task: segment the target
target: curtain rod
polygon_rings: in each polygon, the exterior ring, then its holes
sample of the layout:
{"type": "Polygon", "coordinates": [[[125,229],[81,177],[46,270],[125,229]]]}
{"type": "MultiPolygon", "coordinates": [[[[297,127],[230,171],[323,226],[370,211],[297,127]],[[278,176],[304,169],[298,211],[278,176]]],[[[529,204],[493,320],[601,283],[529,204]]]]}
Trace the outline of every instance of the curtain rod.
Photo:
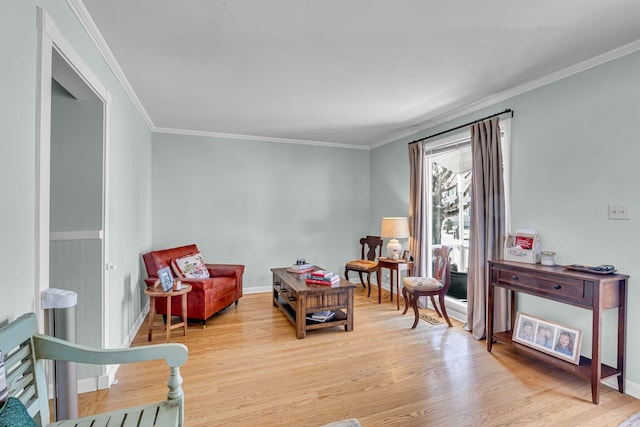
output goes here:
{"type": "Polygon", "coordinates": [[[415,140],[407,144],[409,145],[427,140],[447,133],[466,127],[485,120],[498,116],[509,113],[512,115],[509,117],[513,117],[513,111],[510,109],[505,109],[504,111],[497,113],[491,115],[456,127],[443,131],[437,133],[426,137],[415,140]]]}

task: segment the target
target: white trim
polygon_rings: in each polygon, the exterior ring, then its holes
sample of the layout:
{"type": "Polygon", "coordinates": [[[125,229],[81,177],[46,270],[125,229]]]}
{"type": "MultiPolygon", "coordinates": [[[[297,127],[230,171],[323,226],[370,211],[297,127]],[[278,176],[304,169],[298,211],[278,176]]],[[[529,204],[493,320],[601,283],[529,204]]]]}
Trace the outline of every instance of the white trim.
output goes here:
{"type": "Polygon", "coordinates": [[[88,230],[84,231],[72,231],[50,232],[50,240],[93,240],[102,239],[104,234],[102,230],[88,230]]]}
{"type": "MultiPolygon", "coordinates": [[[[54,21],[41,6],[37,8],[38,50],[37,54],[36,113],[36,184],[35,239],[36,250],[35,263],[36,293],[35,304],[41,330],[44,330],[44,320],[41,311],[39,294],[49,287],[49,246],[51,237],[102,237],[103,246],[101,263],[106,266],[105,257],[108,253],[108,235],[107,184],[104,174],[102,200],[103,205],[102,222],[102,233],[93,231],[86,232],[50,233],[49,223],[50,219],[50,171],[51,127],[51,88],[53,57],[54,50],[79,77],[103,104],[103,127],[102,132],[103,154],[103,174],[108,173],[109,117],[111,95],[64,37],[57,29],[54,21]]],[[[102,312],[100,317],[102,324],[102,345],[106,348],[108,333],[108,312],[107,273],[103,270],[101,275],[102,285],[102,312]]]]}
{"type": "Polygon", "coordinates": [[[451,111],[443,113],[439,115],[436,113],[431,117],[424,120],[406,130],[405,134],[383,142],[371,146],[371,149],[415,135],[419,132],[440,125],[490,106],[563,79],[633,53],[640,50],[640,40],[637,40],[581,62],[533,80],[499,92],[475,102],[470,103],[466,102],[456,107],[452,107],[451,111]]]}
{"type": "Polygon", "coordinates": [[[370,150],[414,135],[420,131],[442,124],[492,105],[573,75],[640,50],[640,39],[581,62],[520,85],[502,91],[472,103],[465,102],[456,107],[444,107],[452,110],[441,114],[435,113],[433,117],[427,118],[389,140],[368,146],[278,138],[274,138],[210,132],[202,132],[163,128],[156,128],[140,101],[88,11],[81,0],[67,0],[68,4],[114,74],[116,78],[152,132],[178,134],[182,133],[186,134],[227,138],[327,146],[333,147],[370,150]]]}
{"type": "Polygon", "coordinates": [[[371,150],[369,146],[351,144],[347,144],[308,140],[289,139],[285,138],[267,137],[247,135],[201,131],[155,127],[151,130],[156,133],[176,134],[185,135],[210,137],[228,139],[240,139],[245,140],[293,144],[321,146],[339,148],[366,150],[371,150]]]}
{"type": "Polygon", "coordinates": [[[34,303],[40,331],[44,331],[44,318],[40,303],[40,293],[49,287],[49,237],[50,207],[50,140],[51,118],[51,77],[53,46],[51,35],[56,32],[55,23],[41,8],[37,8],[38,49],[37,60],[36,107],[36,135],[35,220],[35,261],[34,265],[35,273],[35,294],[34,303]]]}
{"type": "Polygon", "coordinates": [[[81,0],[67,0],[68,5],[79,21],[111,70],[121,86],[149,128],[153,129],[154,125],[150,117],[147,113],[138,97],[109,47],[85,6],[81,0]]]}
{"type": "Polygon", "coordinates": [[[102,243],[102,260],[103,264],[102,273],[102,331],[103,329],[102,344],[103,348],[110,348],[108,340],[110,336],[111,314],[109,308],[110,294],[110,272],[111,268],[110,255],[110,202],[110,185],[110,130],[111,93],[107,92],[103,102],[103,155],[102,196],[102,226],[103,230],[102,243]]]}

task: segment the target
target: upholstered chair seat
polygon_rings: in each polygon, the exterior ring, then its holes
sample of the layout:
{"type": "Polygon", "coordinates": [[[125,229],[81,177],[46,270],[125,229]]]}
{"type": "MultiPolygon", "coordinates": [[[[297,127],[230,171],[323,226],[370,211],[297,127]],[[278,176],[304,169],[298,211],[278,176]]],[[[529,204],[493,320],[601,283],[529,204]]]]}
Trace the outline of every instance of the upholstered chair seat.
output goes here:
{"type": "Polygon", "coordinates": [[[442,246],[434,250],[434,273],[432,277],[406,277],[403,281],[403,289],[402,291],[405,302],[405,308],[402,315],[405,315],[410,305],[413,309],[415,317],[412,328],[416,328],[419,321],[419,312],[417,304],[418,300],[421,296],[429,297],[438,316],[443,317],[450,328],[452,325],[446,311],[445,302],[445,295],[450,285],[450,258],[451,248],[446,246],[442,246]],[[440,308],[439,310],[434,297],[438,297],[440,308]]]}
{"type": "Polygon", "coordinates": [[[403,284],[407,291],[412,292],[417,289],[418,290],[427,290],[431,291],[438,290],[442,289],[443,285],[441,281],[431,277],[407,277],[403,279],[403,284]]]}
{"type": "Polygon", "coordinates": [[[347,262],[346,267],[348,269],[354,271],[368,272],[373,270],[377,268],[378,263],[377,261],[361,260],[355,260],[347,262]]]}
{"type": "Polygon", "coordinates": [[[352,260],[345,263],[345,279],[349,281],[349,271],[353,271],[358,273],[362,286],[365,287],[364,274],[366,275],[366,284],[368,287],[368,296],[370,296],[371,288],[371,275],[375,273],[378,285],[378,302],[381,303],[381,287],[379,274],[380,270],[377,259],[380,257],[383,240],[378,236],[367,236],[360,239],[361,251],[360,259],[352,260]]]}

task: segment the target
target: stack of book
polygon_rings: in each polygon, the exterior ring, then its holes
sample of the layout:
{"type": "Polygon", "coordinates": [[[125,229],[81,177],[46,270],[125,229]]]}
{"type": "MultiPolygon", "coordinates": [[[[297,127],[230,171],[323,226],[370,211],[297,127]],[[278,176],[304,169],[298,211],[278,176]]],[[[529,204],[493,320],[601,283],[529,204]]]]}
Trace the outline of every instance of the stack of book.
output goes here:
{"type": "Polygon", "coordinates": [[[299,274],[312,272],[314,268],[313,264],[305,263],[303,264],[295,264],[288,268],[287,271],[297,273],[299,274]]]}
{"type": "Polygon", "coordinates": [[[325,322],[333,318],[335,314],[335,312],[327,310],[325,310],[325,311],[312,313],[312,315],[307,317],[308,320],[312,320],[318,322],[325,322]]]}
{"type": "Polygon", "coordinates": [[[340,283],[340,276],[337,274],[323,270],[314,271],[307,275],[306,284],[311,284],[328,286],[332,286],[340,283]]]}

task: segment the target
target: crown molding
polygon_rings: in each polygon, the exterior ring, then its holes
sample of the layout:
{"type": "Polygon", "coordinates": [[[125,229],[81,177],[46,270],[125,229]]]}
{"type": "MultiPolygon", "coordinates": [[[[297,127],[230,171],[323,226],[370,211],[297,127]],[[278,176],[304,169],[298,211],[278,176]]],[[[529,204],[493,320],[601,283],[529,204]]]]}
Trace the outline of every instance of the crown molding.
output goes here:
{"type": "Polygon", "coordinates": [[[92,18],[81,0],[65,0],[103,57],[118,81],[151,131],[159,133],[166,133],[236,139],[322,146],[330,147],[369,150],[415,135],[420,132],[498,103],[565,78],[640,50],[640,39],[587,60],[523,84],[515,86],[487,97],[475,102],[461,104],[436,113],[401,132],[392,139],[368,146],[315,141],[210,132],[205,132],[165,128],[156,128],[136,94],[92,18]]]}
{"type": "Polygon", "coordinates": [[[126,76],[92,18],[85,6],[82,0],[67,0],[68,5],[79,21],[100,53],[127,95],[149,128],[153,129],[154,125],[150,117],[143,106],[129,82],[126,76]]]}
{"type": "Polygon", "coordinates": [[[158,133],[173,134],[208,137],[226,139],[237,139],[249,141],[256,141],[280,143],[319,146],[337,148],[355,149],[362,150],[370,150],[372,147],[362,145],[337,143],[309,140],[305,140],[282,138],[247,135],[228,133],[222,133],[169,128],[164,128],[154,127],[151,132],[158,133]]]}
{"type": "Polygon", "coordinates": [[[415,135],[419,132],[453,120],[506,100],[571,76],[622,57],[640,50],[640,40],[637,40],[607,52],[539,78],[494,94],[481,100],[456,107],[445,113],[435,116],[410,127],[402,136],[376,145],[370,148],[374,148],[415,135]]]}

